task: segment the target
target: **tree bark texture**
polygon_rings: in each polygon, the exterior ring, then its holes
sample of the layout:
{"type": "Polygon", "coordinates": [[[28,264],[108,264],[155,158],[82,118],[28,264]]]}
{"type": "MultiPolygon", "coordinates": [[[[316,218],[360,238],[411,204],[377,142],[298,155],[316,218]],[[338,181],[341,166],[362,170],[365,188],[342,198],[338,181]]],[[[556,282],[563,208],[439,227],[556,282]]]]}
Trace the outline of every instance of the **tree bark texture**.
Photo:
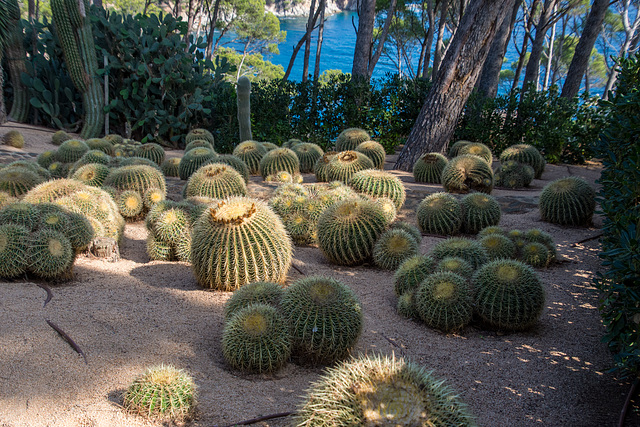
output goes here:
{"type": "Polygon", "coordinates": [[[324,25],[326,4],[326,0],[320,0],[319,10],[320,10],[318,33],[317,43],[316,50],[316,55],[314,67],[314,81],[317,82],[319,78],[320,74],[320,60],[323,41],[324,25]]]}
{"type": "Polygon", "coordinates": [[[536,91],[539,81],[540,61],[542,56],[546,34],[549,22],[556,0],[545,0],[539,20],[536,26],[536,33],[534,39],[530,56],[525,71],[525,76],[523,82],[523,91],[526,91],[529,83],[532,83],[536,85],[536,91]]]}
{"type": "Polygon", "coordinates": [[[205,54],[207,60],[211,60],[212,55],[213,51],[212,47],[213,47],[214,34],[217,23],[219,7],[221,0],[215,0],[214,9],[212,16],[210,16],[210,24],[209,33],[207,39],[207,44],[205,54]]]}
{"type": "Polygon", "coordinates": [[[376,51],[370,61],[368,65],[367,75],[367,79],[370,79],[373,73],[373,71],[382,53],[384,46],[390,27],[395,11],[397,0],[391,0],[390,5],[387,11],[387,16],[381,33],[378,41],[378,45],[376,51]]]}
{"type": "Polygon", "coordinates": [[[575,52],[569,68],[567,76],[562,89],[561,97],[568,98],[572,98],[576,96],[580,88],[580,82],[587,69],[590,57],[597,38],[600,33],[602,24],[609,5],[609,0],[594,0],[583,31],[575,50],[575,52]]]}
{"type": "Polygon", "coordinates": [[[430,152],[444,152],[453,133],[459,117],[480,73],[498,28],[507,13],[511,12],[515,0],[476,0],[469,5],[452,40],[449,48],[418,117],[394,167],[409,172],[415,162],[422,154],[430,152]]]}
{"type": "Polygon", "coordinates": [[[352,76],[364,78],[368,80],[368,76],[369,63],[371,56],[371,51],[373,36],[375,14],[376,0],[362,0],[359,12],[358,28],[355,46],[352,70],[352,76]]]}
{"type": "Polygon", "coordinates": [[[309,70],[309,64],[311,44],[311,35],[315,25],[314,13],[316,4],[316,0],[311,0],[309,15],[308,19],[305,36],[305,44],[303,65],[302,82],[306,82],[308,78],[309,70]]]}
{"type": "Polygon", "coordinates": [[[449,0],[441,0],[440,20],[438,26],[438,32],[437,36],[433,62],[432,77],[433,77],[437,74],[443,54],[444,46],[444,40],[443,42],[446,19],[446,15],[448,8],[449,0]]]}
{"type": "Polygon", "coordinates": [[[493,98],[497,95],[500,73],[511,36],[522,0],[516,0],[513,7],[511,15],[507,15],[504,19],[495,37],[476,87],[478,93],[485,97],[493,98]]]}

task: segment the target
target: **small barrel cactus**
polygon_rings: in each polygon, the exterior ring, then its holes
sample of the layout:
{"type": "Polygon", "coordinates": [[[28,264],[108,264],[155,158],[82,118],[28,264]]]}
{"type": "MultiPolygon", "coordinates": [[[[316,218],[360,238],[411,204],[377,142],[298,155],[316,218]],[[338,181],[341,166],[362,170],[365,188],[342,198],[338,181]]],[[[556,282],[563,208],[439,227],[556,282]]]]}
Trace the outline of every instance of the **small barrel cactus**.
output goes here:
{"type": "Polygon", "coordinates": [[[358,128],[349,128],[342,131],[338,136],[335,142],[335,150],[339,152],[344,151],[350,150],[354,150],[360,143],[371,140],[370,136],[365,130],[358,128]]]}
{"type": "Polygon", "coordinates": [[[385,229],[388,223],[381,208],[372,201],[361,199],[346,199],[326,208],[318,220],[318,240],[319,246],[323,253],[332,263],[340,265],[355,265],[362,264],[372,256],[374,243],[385,229]]]}
{"type": "Polygon", "coordinates": [[[191,150],[195,148],[207,148],[212,150],[215,152],[213,145],[209,142],[205,140],[201,139],[194,139],[187,143],[184,150],[184,154],[191,150]]]}
{"type": "Polygon", "coordinates": [[[395,270],[407,259],[417,254],[419,249],[416,240],[406,231],[398,229],[389,229],[382,234],[375,243],[373,251],[373,259],[375,264],[379,267],[386,270],[395,270]]]}
{"type": "Polygon", "coordinates": [[[250,140],[239,143],[234,149],[232,154],[244,161],[249,169],[250,174],[258,174],[260,162],[262,158],[267,152],[266,148],[258,142],[250,140]]]}
{"type": "Polygon", "coordinates": [[[270,305],[277,308],[282,298],[284,291],[282,286],[273,282],[259,281],[257,282],[249,283],[234,291],[230,298],[227,301],[224,308],[224,316],[227,321],[238,311],[253,304],[263,304],[270,305]]]}
{"type": "Polygon", "coordinates": [[[506,236],[507,234],[506,232],[502,227],[498,226],[489,226],[484,228],[478,232],[478,238],[480,238],[493,234],[498,234],[506,236]]]}
{"type": "Polygon", "coordinates": [[[447,272],[454,273],[458,275],[467,279],[470,279],[474,272],[472,265],[467,261],[459,257],[447,257],[443,259],[436,265],[435,270],[437,272],[447,272]]]}
{"type": "Polygon", "coordinates": [[[316,144],[310,143],[303,143],[295,145],[291,150],[296,154],[300,164],[300,173],[312,173],[315,163],[325,154],[321,147],[316,144]]]}
{"type": "Polygon", "coordinates": [[[123,406],[127,411],[150,419],[182,422],[190,420],[194,415],[196,400],[196,388],[193,380],[189,374],[172,366],[159,365],[149,368],[128,387],[123,398],[123,406]]]}
{"type": "Polygon", "coordinates": [[[448,156],[449,158],[453,158],[458,156],[461,149],[468,144],[472,143],[471,141],[465,140],[458,140],[449,146],[448,156]]]}
{"type": "Polygon", "coordinates": [[[286,148],[278,148],[268,152],[260,159],[259,168],[259,172],[263,178],[281,171],[286,171],[293,175],[300,172],[300,163],[296,154],[293,150],[286,148]]]}
{"type": "Polygon", "coordinates": [[[383,197],[389,198],[394,202],[396,209],[400,209],[404,204],[406,197],[405,189],[400,179],[390,173],[374,169],[367,169],[354,173],[349,182],[349,184],[356,192],[376,198],[383,197]]]}
{"type": "Polygon", "coordinates": [[[153,233],[149,233],[147,237],[146,244],[146,249],[150,259],[158,261],[171,261],[175,260],[176,256],[174,248],[170,243],[162,241],[156,237],[153,233]]]}
{"type": "Polygon", "coordinates": [[[287,183],[298,183],[298,184],[303,182],[303,178],[301,174],[297,173],[293,174],[287,171],[280,171],[269,175],[264,178],[265,182],[272,183],[280,183],[278,184],[287,183]]]}
{"type": "Polygon", "coordinates": [[[400,426],[452,426],[469,427],[475,425],[475,421],[468,411],[467,407],[448,385],[420,366],[400,358],[368,355],[346,361],[333,368],[329,368],[319,381],[313,384],[296,415],[296,424],[300,426],[383,426],[387,425],[400,426]]]}
{"type": "Polygon", "coordinates": [[[113,156],[114,148],[112,143],[102,138],[93,138],[85,141],[90,150],[97,150],[101,151],[110,156],[113,156]]]}
{"type": "Polygon", "coordinates": [[[430,327],[446,332],[458,330],[467,325],[471,320],[473,313],[473,294],[466,279],[458,274],[450,272],[439,272],[431,275],[422,282],[416,291],[414,302],[415,309],[421,319],[430,327]]]}
{"type": "Polygon", "coordinates": [[[0,277],[4,279],[10,279],[24,274],[29,264],[29,252],[30,248],[29,241],[29,229],[20,225],[9,223],[0,224],[0,277]]]}
{"type": "Polygon", "coordinates": [[[413,175],[416,182],[421,183],[440,184],[442,181],[442,172],[448,163],[448,159],[443,155],[439,153],[428,153],[422,155],[415,163],[413,167],[413,175]]]}
{"type": "Polygon", "coordinates": [[[458,151],[457,156],[464,155],[475,155],[482,158],[491,166],[493,160],[493,156],[489,147],[484,144],[475,142],[471,142],[462,146],[458,151]]]}
{"type": "Polygon", "coordinates": [[[25,168],[5,168],[0,171],[0,190],[9,194],[14,197],[21,197],[33,188],[42,183],[44,179],[34,172],[25,168]]]}
{"type": "Polygon", "coordinates": [[[362,308],[358,299],[354,292],[342,282],[332,278],[320,276],[311,276],[299,280],[291,284],[285,291],[281,301],[281,309],[290,328],[293,346],[293,352],[300,357],[314,362],[329,363],[347,356],[355,346],[362,330],[363,322],[362,308]]]}
{"type": "Polygon", "coordinates": [[[534,325],[538,320],[544,307],[545,299],[545,293],[541,282],[534,270],[522,262],[514,260],[495,260],[484,265],[476,273],[473,280],[476,291],[475,300],[477,313],[482,320],[492,327],[508,330],[524,330],[534,325]]]}
{"type": "Polygon", "coordinates": [[[68,226],[64,233],[68,238],[75,252],[78,253],[87,248],[87,247],[92,241],[96,234],[93,226],[90,220],[83,215],[72,212],[67,212],[68,222],[68,226]]]}
{"type": "Polygon", "coordinates": [[[3,142],[7,145],[16,148],[20,149],[24,147],[24,137],[19,131],[15,130],[9,130],[3,137],[3,142]]]}
{"type": "Polygon", "coordinates": [[[196,278],[203,287],[227,291],[232,291],[248,283],[259,281],[272,281],[279,283],[284,281],[292,260],[292,246],[291,241],[279,217],[265,204],[259,200],[243,197],[233,197],[208,206],[193,226],[191,251],[192,265],[196,278]]]}
{"type": "Polygon", "coordinates": [[[535,172],[530,165],[525,164],[510,160],[508,160],[502,163],[495,173],[495,186],[514,189],[528,187],[534,177],[535,172]]]}
{"type": "Polygon", "coordinates": [[[221,154],[216,156],[216,158],[211,162],[219,163],[223,163],[228,165],[234,168],[243,178],[245,183],[248,183],[250,174],[249,169],[246,163],[238,157],[231,154],[221,154]]]}
{"type": "Polygon", "coordinates": [[[432,257],[424,255],[416,255],[407,259],[399,266],[394,275],[394,293],[399,297],[407,292],[413,292],[424,279],[433,272],[436,264],[435,260],[432,257]]]}
{"type": "Polygon", "coordinates": [[[114,145],[123,143],[124,140],[123,137],[117,134],[108,134],[101,138],[109,142],[114,145]]]}
{"type": "Polygon", "coordinates": [[[365,155],[355,151],[343,151],[332,157],[329,163],[327,173],[328,181],[339,181],[343,183],[348,184],[354,174],[362,170],[373,168],[373,162],[365,155]]]}
{"type": "Polygon", "coordinates": [[[111,170],[110,174],[105,179],[103,185],[115,188],[120,191],[129,190],[133,190],[137,192],[142,196],[145,192],[151,188],[158,188],[166,193],[166,186],[165,179],[160,170],[144,165],[132,165],[128,166],[123,166],[111,170]]]}
{"type": "Polygon", "coordinates": [[[535,242],[525,244],[522,248],[521,251],[520,259],[525,263],[535,268],[547,267],[551,259],[551,255],[548,249],[544,244],[535,242]]]}
{"type": "Polygon", "coordinates": [[[486,193],[491,193],[494,183],[494,177],[492,169],[486,161],[478,156],[470,155],[463,155],[452,158],[442,172],[442,184],[446,191],[452,193],[468,193],[472,191],[476,191],[486,193]]]}
{"type": "Polygon", "coordinates": [[[197,170],[202,166],[215,158],[217,154],[212,150],[203,147],[199,148],[195,148],[184,154],[178,166],[178,173],[181,180],[186,180],[197,170]]]}
{"type": "Polygon", "coordinates": [[[59,206],[51,203],[43,203],[43,204],[34,205],[38,211],[39,221],[37,228],[40,229],[50,229],[61,232],[66,235],[66,231],[69,227],[69,218],[65,210],[59,206]]]}
{"type": "Polygon", "coordinates": [[[557,251],[555,243],[553,240],[552,236],[548,233],[536,228],[525,231],[523,237],[526,242],[532,242],[541,243],[546,246],[549,252],[549,262],[551,263],[555,261],[557,256],[557,251]]]}
{"type": "Polygon", "coordinates": [[[568,177],[556,180],[546,185],[541,192],[539,200],[539,208],[542,220],[561,225],[582,226],[587,225],[591,222],[595,207],[595,200],[596,192],[584,179],[577,177],[568,177]]]}
{"type": "Polygon", "coordinates": [[[513,241],[505,235],[495,233],[486,235],[479,240],[480,243],[485,250],[490,260],[515,258],[517,255],[517,248],[513,241]]]}
{"type": "Polygon", "coordinates": [[[148,159],[160,166],[163,162],[165,158],[165,152],[162,146],[158,144],[154,143],[146,143],[139,146],[134,152],[134,156],[148,159]]]}
{"type": "Polygon", "coordinates": [[[89,151],[88,145],[83,141],[75,139],[71,139],[62,143],[56,152],[56,159],[63,163],[71,163],[75,162],[81,158],[85,153],[89,151]]]}
{"type": "MultiPolygon", "coordinates": [[[[279,146],[271,142],[266,142],[262,141],[264,142],[260,142],[263,147],[268,151],[278,148],[279,148],[279,146]]],[[[293,148],[288,146],[287,146],[283,145],[284,148],[293,148]]]]}
{"type": "Polygon", "coordinates": [[[540,179],[544,170],[546,163],[545,159],[535,147],[527,144],[516,144],[505,149],[500,155],[500,162],[502,163],[511,160],[531,166],[534,170],[534,176],[536,179],[540,179]]]}
{"type": "Polygon", "coordinates": [[[188,133],[185,138],[185,143],[188,144],[196,140],[205,140],[210,144],[212,149],[214,144],[214,137],[212,133],[206,129],[200,128],[194,128],[196,129],[191,129],[188,133]]]}
{"type": "Polygon", "coordinates": [[[144,206],[146,210],[149,210],[158,203],[166,199],[166,193],[161,190],[162,189],[156,188],[149,188],[142,196],[144,206]]]}
{"type": "Polygon", "coordinates": [[[282,144],[283,147],[291,149],[295,146],[299,144],[303,143],[303,141],[299,139],[295,138],[291,138],[282,144]]]}
{"type": "Polygon", "coordinates": [[[278,371],[287,361],[291,354],[291,340],[288,326],[283,317],[274,307],[266,304],[253,304],[237,311],[227,322],[223,331],[222,340],[222,349],[225,360],[234,368],[243,371],[263,373],[278,371]]]}
{"type": "Polygon", "coordinates": [[[500,206],[496,199],[488,194],[480,193],[474,193],[466,195],[462,198],[461,203],[463,215],[462,227],[464,232],[470,234],[476,234],[485,227],[498,225],[501,217],[501,211],[500,206]]]}
{"type": "Polygon", "coordinates": [[[324,154],[323,156],[318,159],[314,165],[313,172],[318,182],[328,182],[329,180],[328,172],[331,159],[339,153],[330,151],[324,154]]]}
{"type": "Polygon", "coordinates": [[[409,233],[416,241],[420,245],[422,238],[422,234],[419,228],[414,225],[403,221],[395,222],[390,225],[390,228],[403,230],[409,233]]]}
{"type": "Polygon", "coordinates": [[[233,196],[245,196],[248,192],[243,178],[235,169],[228,165],[220,163],[210,163],[198,169],[195,173],[190,176],[186,185],[186,198],[196,196],[203,196],[213,198],[222,199],[233,196]]]}
{"type": "Polygon", "coordinates": [[[370,141],[365,141],[356,146],[354,150],[361,153],[365,155],[371,159],[376,169],[383,170],[386,156],[386,153],[384,147],[376,141],[368,140],[370,141]]]}
{"type": "Polygon", "coordinates": [[[125,190],[120,193],[117,197],[117,202],[120,214],[127,220],[135,220],[143,211],[144,207],[144,203],[141,196],[137,191],[131,190],[125,190]]]}
{"type": "Polygon", "coordinates": [[[50,229],[42,229],[34,234],[30,240],[29,245],[29,270],[38,276],[47,279],[53,279],[65,277],[69,274],[75,258],[75,253],[69,240],[63,233],[50,229]]]}
{"type": "Polygon", "coordinates": [[[55,161],[55,151],[51,150],[47,150],[39,154],[36,159],[37,163],[42,167],[46,169],[55,161]]]}
{"type": "Polygon", "coordinates": [[[447,193],[435,193],[428,196],[420,202],[417,208],[417,222],[422,232],[430,234],[447,235],[453,235],[458,233],[462,225],[462,208],[460,202],[453,196],[447,193]]]}
{"type": "Polygon", "coordinates": [[[51,142],[54,145],[59,146],[64,142],[73,138],[67,133],[64,131],[60,130],[58,131],[57,131],[52,135],[51,142]]]}
{"type": "Polygon", "coordinates": [[[156,239],[175,247],[186,231],[190,228],[191,224],[187,213],[178,206],[165,210],[154,215],[151,225],[151,229],[156,239]]]}
{"type": "Polygon", "coordinates": [[[87,185],[98,187],[102,187],[104,181],[111,171],[109,167],[105,165],[97,163],[90,163],[82,166],[73,173],[72,178],[81,182],[87,185]]]}
{"type": "Polygon", "coordinates": [[[454,237],[438,242],[433,248],[431,254],[435,259],[441,260],[448,257],[459,257],[467,261],[472,265],[473,269],[476,269],[483,265],[488,261],[488,257],[486,251],[478,241],[473,240],[461,237],[454,237]]]}
{"type": "Polygon", "coordinates": [[[67,177],[71,164],[66,163],[62,163],[57,161],[51,163],[47,169],[53,178],[62,178],[67,177]]]}
{"type": "Polygon", "coordinates": [[[411,291],[408,291],[398,297],[396,308],[398,314],[403,317],[410,319],[417,319],[418,317],[414,302],[415,297],[415,293],[411,291]]]}
{"type": "Polygon", "coordinates": [[[179,158],[171,158],[165,160],[161,165],[161,170],[163,174],[167,177],[179,177],[179,166],[181,159],[179,158]]]}

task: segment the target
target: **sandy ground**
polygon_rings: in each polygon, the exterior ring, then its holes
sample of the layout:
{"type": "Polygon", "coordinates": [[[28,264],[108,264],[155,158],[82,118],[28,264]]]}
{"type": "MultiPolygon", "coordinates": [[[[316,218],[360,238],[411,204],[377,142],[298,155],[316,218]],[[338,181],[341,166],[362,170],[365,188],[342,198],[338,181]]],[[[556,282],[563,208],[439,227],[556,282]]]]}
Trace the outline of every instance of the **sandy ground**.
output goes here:
{"type": "MultiPolygon", "coordinates": [[[[190,426],[226,426],[259,416],[295,410],[308,386],[322,374],[322,367],[301,366],[291,363],[274,375],[247,375],[232,370],[225,364],[221,349],[224,304],[231,294],[200,289],[187,263],[149,261],[145,248],[146,230],[142,222],[127,224],[119,263],[80,257],[76,262],[74,280],[52,286],[53,298],[45,305],[46,292],[31,281],[0,283],[0,426],[143,426],[154,425],[121,410],[121,392],[147,367],[162,363],[175,365],[191,372],[199,389],[199,416],[190,426]],[[86,354],[86,363],[45,321],[49,320],[65,331],[86,354]]],[[[482,426],[615,426],[630,385],[607,373],[613,359],[601,339],[604,332],[591,279],[598,267],[598,239],[580,242],[598,235],[602,220],[596,216],[593,228],[560,227],[541,222],[536,205],[539,192],[548,181],[568,175],[582,176],[594,184],[600,173],[597,166],[549,166],[527,191],[494,190],[504,210],[500,225],[509,229],[538,227],[553,234],[561,260],[550,268],[538,270],[547,294],[545,309],[537,327],[524,333],[501,333],[470,326],[459,333],[446,335],[396,315],[391,273],[368,265],[352,268],[335,267],[326,261],[317,247],[296,247],[288,283],[305,275],[320,274],[340,279],[355,291],[364,307],[365,325],[356,352],[403,355],[431,369],[457,390],[482,426]]],[[[52,131],[10,123],[0,128],[0,137],[15,127],[24,133],[27,145],[21,151],[1,145],[1,159],[56,148],[49,144],[52,131]]],[[[414,183],[411,174],[392,171],[406,183],[408,199],[399,217],[415,223],[415,207],[426,195],[442,188],[414,183]]],[[[249,193],[266,198],[273,188],[253,177],[249,193]]],[[[420,250],[426,254],[440,238],[424,236],[420,250]]],[[[283,417],[261,425],[289,425],[292,419],[283,417]]],[[[626,425],[634,425],[638,418],[633,413],[626,425]]],[[[178,180],[169,187],[178,190],[181,184],[178,180]]]]}

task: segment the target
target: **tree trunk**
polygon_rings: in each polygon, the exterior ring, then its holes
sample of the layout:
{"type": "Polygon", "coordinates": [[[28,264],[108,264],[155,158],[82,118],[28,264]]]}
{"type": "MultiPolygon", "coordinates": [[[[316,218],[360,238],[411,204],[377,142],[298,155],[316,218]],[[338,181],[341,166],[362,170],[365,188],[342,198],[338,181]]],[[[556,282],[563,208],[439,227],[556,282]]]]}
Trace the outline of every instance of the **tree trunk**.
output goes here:
{"type": "Polygon", "coordinates": [[[371,56],[371,51],[373,36],[375,14],[376,0],[362,0],[359,12],[359,19],[354,54],[352,69],[352,77],[360,77],[368,80],[369,63],[371,56]]]}
{"type": "Polygon", "coordinates": [[[576,96],[580,88],[580,82],[587,69],[593,48],[601,29],[602,24],[607,10],[609,6],[609,0],[595,0],[587,18],[586,24],[575,50],[575,52],[568,71],[567,77],[563,85],[561,97],[568,98],[572,98],[576,96]]]}
{"type": "Polygon", "coordinates": [[[4,124],[7,120],[6,111],[5,101],[3,91],[4,86],[3,69],[1,64],[2,62],[3,53],[0,48],[0,125],[4,124]]]}
{"type": "MultiPolygon", "coordinates": [[[[511,89],[512,91],[518,86],[521,73],[524,66],[524,61],[525,59],[532,27],[533,21],[531,13],[527,21],[527,22],[521,50],[518,62],[514,76],[514,80],[511,89]]],[[[531,11],[534,11],[538,4],[540,0],[535,0],[532,4],[531,11]]]]}
{"type": "Polygon", "coordinates": [[[220,2],[222,0],[216,0],[214,5],[214,9],[213,14],[210,18],[210,26],[209,33],[207,39],[207,44],[205,52],[206,60],[211,60],[213,49],[212,50],[213,45],[214,33],[217,22],[218,15],[220,2]]]}
{"type": "Polygon", "coordinates": [[[321,51],[323,42],[324,22],[325,13],[326,5],[326,0],[320,0],[320,6],[319,4],[320,13],[319,17],[320,21],[318,29],[318,35],[316,51],[316,55],[314,67],[314,81],[317,82],[319,78],[320,72],[320,63],[321,51]]]}
{"type": "Polygon", "coordinates": [[[315,25],[315,21],[313,18],[316,4],[316,0],[311,0],[310,8],[307,25],[305,36],[305,44],[303,64],[302,82],[306,82],[308,80],[309,68],[309,64],[311,44],[311,35],[315,25]]]}
{"type": "Polygon", "coordinates": [[[395,11],[397,0],[391,0],[390,5],[387,11],[387,15],[382,31],[378,40],[378,45],[375,53],[370,60],[368,67],[367,75],[367,79],[370,79],[373,73],[373,71],[382,53],[384,45],[395,11]]]}
{"type": "MultiPolygon", "coordinates": [[[[294,48],[287,69],[283,78],[284,81],[288,80],[288,78],[295,62],[295,60],[300,49],[305,42],[307,37],[307,33],[305,33],[294,48]]],[[[320,8],[318,8],[315,13],[313,19],[313,24],[311,28],[313,29],[318,18],[320,12],[320,8]]]]}
{"type": "Polygon", "coordinates": [[[409,172],[415,162],[423,153],[434,152],[444,152],[453,133],[459,117],[480,73],[489,51],[494,37],[505,15],[511,11],[515,0],[476,0],[469,5],[452,40],[449,48],[418,117],[394,167],[409,172]]]}
{"type": "Polygon", "coordinates": [[[478,81],[477,88],[478,93],[485,97],[493,98],[497,95],[500,73],[512,32],[522,0],[516,0],[510,17],[508,14],[504,19],[495,37],[478,81]]]}
{"type": "Polygon", "coordinates": [[[422,69],[422,78],[427,78],[429,71],[429,66],[431,55],[431,47],[433,43],[434,33],[435,11],[432,2],[432,0],[428,0],[428,12],[429,28],[427,32],[426,41],[426,51],[422,69]]]}
{"type": "MultiPolygon", "coordinates": [[[[556,22],[554,22],[552,26],[551,34],[548,48],[548,52],[545,67],[545,72],[543,80],[543,90],[547,90],[549,86],[549,81],[551,74],[551,68],[552,62],[554,55],[554,46],[556,35],[556,22]]],[[[557,10],[557,5],[555,5],[553,10],[554,15],[557,10]]]]}
{"type": "Polygon", "coordinates": [[[189,49],[188,42],[190,33],[192,32],[196,14],[194,10],[194,0],[189,0],[188,4],[187,21],[187,27],[186,31],[184,35],[184,40],[187,44],[187,50],[189,49]]]}
{"type": "Polygon", "coordinates": [[[535,84],[537,90],[539,83],[540,62],[543,51],[547,28],[551,14],[557,0],[545,0],[539,20],[536,26],[536,32],[532,47],[531,53],[525,71],[525,75],[523,83],[523,92],[526,91],[529,83],[535,84]]]}
{"type": "Polygon", "coordinates": [[[103,7],[103,3],[102,0],[93,0],[93,4],[97,7],[101,8],[103,7]]]}
{"type": "Polygon", "coordinates": [[[446,20],[446,14],[450,0],[441,0],[440,21],[439,19],[438,32],[436,42],[432,72],[432,79],[438,72],[440,64],[443,54],[443,44],[444,32],[446,20]]]}

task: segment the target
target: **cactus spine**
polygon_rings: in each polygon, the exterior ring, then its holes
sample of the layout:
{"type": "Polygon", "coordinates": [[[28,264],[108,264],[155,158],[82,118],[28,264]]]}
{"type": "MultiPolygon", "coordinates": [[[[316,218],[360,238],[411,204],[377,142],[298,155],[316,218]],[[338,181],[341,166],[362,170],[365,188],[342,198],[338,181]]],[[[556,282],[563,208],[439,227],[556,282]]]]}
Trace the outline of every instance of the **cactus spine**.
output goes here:
{"type": "Polygon", "coordinates": [[[250,103],[251,83],[248,77],[242,75],[237,82],[237,104],[239,128],[240,142],[252,139],[250,109],[250,103]]]}
{"type": "Polygon", "coordinates": [[[85,116],[84,124],[80,136],[85,139],[95,137],[100,133],[104,118],[102,111],[104,103],[104,96],[100,82],[97,77],[98,66],[90,21],[86,16],[86,12],[89,8],[89,4],[83,1],[71,0],[52,0],[51,5],[52,13],[68,69],[73,82],[77,89],[82,93],[85,116]]]}

